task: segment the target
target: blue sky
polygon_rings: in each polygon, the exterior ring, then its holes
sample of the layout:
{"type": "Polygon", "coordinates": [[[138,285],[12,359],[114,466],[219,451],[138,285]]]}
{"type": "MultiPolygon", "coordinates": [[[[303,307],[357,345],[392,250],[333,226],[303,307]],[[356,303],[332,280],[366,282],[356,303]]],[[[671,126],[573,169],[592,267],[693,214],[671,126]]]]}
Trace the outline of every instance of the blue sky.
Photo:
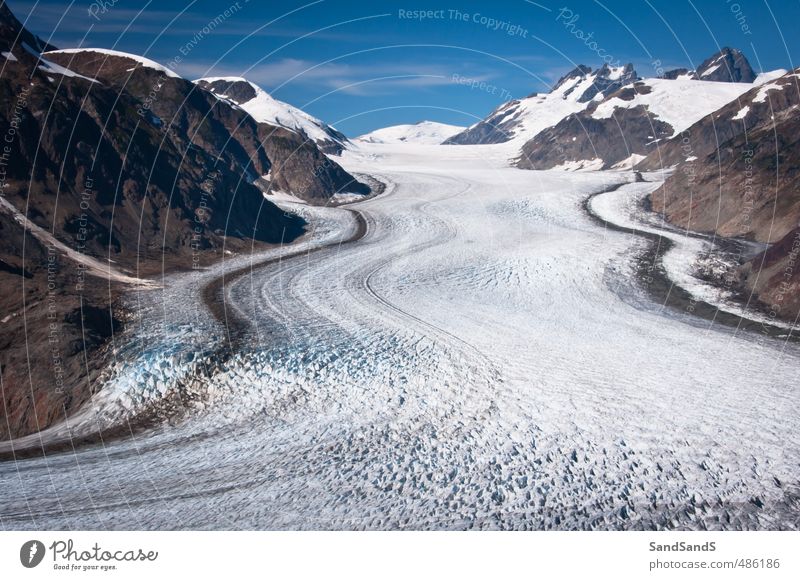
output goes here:
{"type": "Polygon", "coordinates": [[[177,71],[186,77],[244,75],[278,97],[310,112],[352,136],[392,124],[416,122],[425,119],[462,125],[471,124],[507,99],[545,90],[561,75],[579,63],[597,67],[604,61],[634,64],[640,76],[655,76],[660,68],[693,67],[724,45],[743,49],[756,71],[798,67],[800,40],[795,32],[800,16],[800,2],[740,0],[686,1],[505,0],[449,3],[421,2],[360,2],[337,0],[241,0],[235,1],[106,0],[105,5],[84,1],[10,1],[9,6],[29,29],[60,47],[103,47],[143,54],[164,64],[180,57],[177,71]]]}

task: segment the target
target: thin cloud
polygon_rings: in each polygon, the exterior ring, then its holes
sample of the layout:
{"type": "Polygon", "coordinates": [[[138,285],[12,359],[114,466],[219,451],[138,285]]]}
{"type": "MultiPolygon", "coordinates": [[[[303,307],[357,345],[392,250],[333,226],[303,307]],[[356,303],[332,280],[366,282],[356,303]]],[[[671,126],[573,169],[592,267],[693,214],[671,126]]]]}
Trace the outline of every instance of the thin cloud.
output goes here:
{"type": "Polygon", "coordinates": [[[337,89],[348,94],[359,96],[372,96],[385,93],[387,89],[404,87],[425,88],[452,84],[454,73],[479,81],[489,81],[496,77],[494,73],[485,71],[467,75],[461,73],[465,68],[474,72],[475,68],[464,65],[456,69],[440,64],[422,65],[418,63],[368,64],[350,64],[334,63],[320,64],[301,59],[286,58],[274,62],[250,66],[215,65],[208,63],[185,63],[177,71],[187,78],[196,78],[206,76],[242,76],[268,90],[287,85],[300,85],[325,90],[337,89]]]}
{"type": "MultiPolygon", "coordinates": [[[[53,32],[55,39],[62,41],[81,37],[91,25],[94,34],[118,33],[127,28],[127,34],[169,37],[192,36],[205,27],[216,15],[200,15],[185,13],[168,29],[164,30],[164,24],[172,21],[178,11],[148,10],[141,12],[116,6],[94,18],[90,16],[86,5],[75,5],[71,7],[25,2],[14,3],[13,10],[22,21],[29,17],[28,28],[41,36],[48,36],[53,32]]],[[[254,37],[296,38],[308,34],[311,30],[283,23],[263,28],[257,23],[237,21],[237,18],[246,18],[246,10],[236,11],[233,16],[214,28],[213,34],[217,36],[254,37]]],[[[322,31],[308,37],[309,40],[318,40],[348,42],[362,42],[370,38],[361,33],[352,33],[332,31],[322,31]]],[[[373,35],[374,40],[385,40],[385,36],[373,35]]],[[[219,11],[224,11],[224,5],[219,11]]]]}

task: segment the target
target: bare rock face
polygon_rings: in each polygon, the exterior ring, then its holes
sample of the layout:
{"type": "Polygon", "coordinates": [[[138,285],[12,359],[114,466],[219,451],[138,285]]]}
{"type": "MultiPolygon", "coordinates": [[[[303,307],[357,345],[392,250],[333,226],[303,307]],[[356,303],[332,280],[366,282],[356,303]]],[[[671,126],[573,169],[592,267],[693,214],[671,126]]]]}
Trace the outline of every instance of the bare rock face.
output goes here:
{"type": "Polygon", "coordinates": [[[699,231],[717,233],[724,236],[742,236],[768,243],[775,243],[794,228],[800,215],[800,198],[794,185],[800,160],[797,142],[800,125],[797,110],[800,100],[795,73],[788,73],[776,80],[754,88],[732,102],[694,124],[681,134],[663,143],[638,165],[638,169],[653,170],[675,166],[675,170],[662,187],[651,195],[653,208],[664,213],[668,220],[680,226],[699,231]]]}
{"type": "Polygon", "coordinates": [[[770,316],[794,322],[800,314],[800,225],[798,225],[765,252],[746,263],[741,269],[745,287],[753,293],[762,307],[770,316]]]}
{"type": "Polygon", "coordinates": [[[797,316],[797,262],[794,241],[800,220],[800,192],[796,185],[800,177],[800,92],[794,70],[775,80],[754,88],[708,117],[696,123],[680,135],[664,143],[639,164],[640,169],[654,170],[675,166],[674,170],[662,186],[650,196],[652,207],[677,226],[727,237],[744,237],[773,245],[768,252],[744,265],[742,271],[746,286],[764,306],[771,309],[780,294],[782,307],[777,315],[792,320],[797,316]]]}
{"type": "Polygon", "coordinates": [[[508,142],[512,137],[513,130],[518,124],[520,100],[513,100],[505,103],[490,113],[487,118],[457,134],[445,140],[442,145],[491,144],[508,142]]]}
{"type": "Polygon", "coordinates": [[[694,71],[691,71],[685,68],[677,68],[665,72],[660,78],[662,78],[670,80],[674,80],[680,77],[687,76],[694,76],[694,71]]]}
{"type": "Polygon", "coordinates": [[[756,75],[747,59],[743,53],[737,49],[726,47],[707,59],[699,66],[695,72],[695,78],[701,80],[721,82],[737,82],[751,83],[756,79],[756,75]]]}
{"type": "Polygon", "coordinates": [[[752,83],[757,77],[745,55],[737,49],[725,47],[707,59],[695,70],[690,70],[686,68],[677,68],[664,73],[661,78],[673,80],[682,77],[706,81],[737,83],[752,83]]]}
{"type": "Polygon", "coordinates": [[[622,71],[615,71],[606,64],[592,74],[594,77],[590,85],[578,98],[578,102],[587,102],[596,98],[599,93],[605,98],[622,87],[627,85],[637,80],[638,76],[633,68],[633,65],[629,63],[623,67],[622,71]]]}
{"type": "Polygon", "coordinates": [[[257,93],[255,87],[248,82],[223,79],[219,79],[211,81],[202,79],[196,82],[200,86],[218,95],[228,98],[237,104],[243,104],[257,97],[257,93]]]}

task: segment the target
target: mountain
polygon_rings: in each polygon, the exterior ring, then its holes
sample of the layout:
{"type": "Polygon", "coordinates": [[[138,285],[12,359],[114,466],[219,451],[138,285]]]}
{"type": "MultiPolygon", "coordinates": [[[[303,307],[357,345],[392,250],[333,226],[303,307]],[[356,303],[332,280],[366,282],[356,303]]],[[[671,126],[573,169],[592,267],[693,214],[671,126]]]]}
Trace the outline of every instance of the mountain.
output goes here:
{"type": "Polygon", "coordinates": [[[405,124],[387,127],[368,133],[357,138],[357,141],[372,143],[390,144],[403,143],[430,144],[440,144],[447,139],[464,130],[464,127],[428,121],[422,121],[415,124],[405,124]]]}
{"type": "Polygon", "coordinates": [[[631,64],[621,67],[611,67],[605,65],[594,71],[584,65],[580,65],[561,78],[549,93],[532,95],[526,98],[505,103],[492,112],[488,117],[446,140],[443,144],[489,144],[511,142],[521,145],[534,137],[545,128],[553,125],[568,115],[582,110],[593,100],[612,93],[638,78],[631,64]]]}
{"type": "Polygon", "coordinates": [[[524,144],[517,166],[526,169],[550,169],[556,167],[607,169],[616,166],[630,167],[652,151],[658,143],[679,133],[751,88],[752,84],[699,81],[684,76],[673,79],[647,79],[639,80],[620,89],[600,101],[592,101],[584,110],[568,115],[524,144]]]}
{"type": "Polygon", "coordinates": [[[640,79],[631,64],[621,67],[603,66],[596,70],[581,64],[561,78],[550,92],[504,103],[482,121],[446,140],[444,144],[484,144],[509,143],[522,151],[517,166],[528,169],[547,169],[560,166],[567,168],[609,168],[615,166],[629,166],[648,154],[657,141],[671,136],[745,91],[757,78],[743,53],[736,49],[724,48],[707,59],[695,70],[678,69],[665,73],[661,79],[640,79]]]}
{"type": "Polygon", "coordinates": [[[201,146],[215,154],[235,155],[242,169],[242,180],[256,185],[265,191],[281,191],[313,203],[326,203],[336,193],[369,193],[369,188],[355,179],[321,151],[304,133],[255,118],[245,109],[207,89],[204,83],[196,84],[166,72],[162,66],[155,63],[143,65],[141,57],[102,49],[70,49],[46,52],[47,58],[70,69],[137,96],[145,104],[144,115],[153,125],[165,127],[180,136],[187,135],[192,138],[183,145],[201,146]]]}
{"type": "Polygon", "coordinates": [[[133,315],[120,299],[133,287],[151,287],[153,282],[139,278],[201,267],[229,252],[243,252],[293,240],[304,233],[305,222],[264,199],[264,191],[281,190],[323,203],[335,193],[369,191],[303,136],[282,126],[255,121],[247,112],[188,81],[156,62],[136,55],[104,50],[57,50],[25,29],[4,3],[0,1],[0,131],[6,136],[0,155],[0,286],[0,316],[3,326],[0,348],[2,391],[0,438],[24,435],[63,419],[92,395],[93,380],[113,355],[108,342],[133,315]]]}
{"type": "Polygon", "coordinates": [[[743,53],[737,49],[725,47],[707,59],[695,70],[691,70],[684,68],[673,69],[663,74],[661,78],[673,80],[677,78],[719,82],[742,83],[754,83],[757,76],[743,53]]]}
{"type": "Polygon", "coordinates": [[[257,122],[278,125],[301,134],[307,139],[312,141],[325,153],[337,155],[349,144],[348,138],[332,127],[293,106],[273,98],[263,89],[241,77],[209,77],[196,80],[196,84],[220,97],[240,107],[253,117],[257,122]]]}
{"type": "Polygon", "coordinates": [[[775,305],[782,306],[777,315],[792,319],[799,314],[800,268],[796,268],[800,245],[797,235],[800,222],[800,192],[796,185],[800,177],[800,68],[753,88],[715,112],[697,121],[686,132],[686,137],[676,137],[663,143],[638,165],[637,169],[650,170],[674,167],[664,184],[650,196],[651,207],[676,226],[726,237],[742,237],[773,245],[764,253],[744,264],[740,272],[743,284],[768,309],[775,305]]]}
{"type": "Polygon", "coordinates": [[[666,73],[663,77],[637,80],[600,99],[594,99],[583,109],[568,115],[524,144],[516,166],[526,169],[549,169],[557,167],[572,169],[590,168],[599,169],[630,167],[642,160],[660,143],[684,130],[759,84],[764,83],[786,71],[779,71],[755,76],[746,58],[740,51],[726,48],[709,58],[695,71],[680,69],[666,73]]]}
{"type": "Polygon", "coordinates": [[[637,169],[657,171],[665,167],[676,167],[661,188],[651,195],[654,209],[663,212],[672,223],[695,230],[729,236],[743,236],[767,243],[774,243],[795,227],[800,216],[800,197],[792,180],[795,176],[796,158],[796,131],[800,125],[798,110],[800,103],[797,72],[793,71],[760,86],[754,87],[709,115],[698,120],[687,129],[688,138],[676,137],[663,143],[638,165],[637,169]],[[745,222],[741,221],[745,192],[753,206],[745,222]],[[687,193],[692,192],[690,204],[687,193]]]}

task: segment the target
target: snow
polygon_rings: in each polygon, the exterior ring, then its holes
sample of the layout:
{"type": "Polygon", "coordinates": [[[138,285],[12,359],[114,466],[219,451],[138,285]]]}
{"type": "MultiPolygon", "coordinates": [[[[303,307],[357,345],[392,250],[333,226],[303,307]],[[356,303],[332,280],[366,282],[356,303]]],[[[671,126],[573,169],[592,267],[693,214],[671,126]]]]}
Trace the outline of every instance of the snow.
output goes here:
{"type": "Polygon", "coordinates": [[[89,52],[129,59],[137,62],[143,66],[149,68],[162,72],[168,77],[177,78],[181,77],[170,69],[148,58],[133,54],[114,50],[98,48],[73,48],[71,49],[63,49],[46,52],[45,55],[50,54],[79,54],[89,52]]]}
{"type": "MultiPolygon", "coordinates": [[[[796,480],[800,451],[797,410],[799,346],[703,320],[654,302],[634,276],[638,256],[648,244],[641,238],[609,229],[588,218],[581,206],[588,196],[629,180],[625,172],[526,171],[510,168],[486,146],[439,147],[362,143],[358,152],[345,151],[342,162],[347,171],[372,174],[389,185],[385,194],[347,207],[364,212],[369,228],[358,243],[340,244],[357,230],[348,209],[284,204],[310,222],[309,233],[296,244],[234,257],[203,272],[172,275],[162,288],[135,298],[137,317],[126,336],[118,338],[105,387],[70,425],[79,435],[95,423],[120,424],[140,411],[162,416],[179,407],[170,424],[119,441],[44,457],[0,464],[0,517],[6,528],[75,529],[735,529],[790,528],[798,522],[798,505],[785,495],[796,480]],[[249,274],[225,284],[226,305],[249,321],[240,350],[226,354],[227,328],[208,316],[200,298],[204,284],[224,272],[253,265],[249,274]]],[[[657,183],[623,185],[621,197],[596,198],[615,219],[628,219],[628,205],[657,183]]],[[[70,432],[63,424],[43,434],[44,439],[70,432]]]]}
{"type": "Polygon", "coordinates": [[[333,195],[330,200],[331,204],[336,205],[351,203],[364,200],[365,196],[363,194],[353,193],[340,192],[333,195]]]}
{"type": "Polygon", "coordinates": [[[414,124],[404,124],[382,128],[358,137],[357,141],[372,143],[392,144],[401,143],[434,145],[440,144],[445,140],[463,131],[465,127],[429,121],[424,121],[414,124]]]}
{"type": "Polygon", "coordinates": [[[570,88],[576,89],[569,94],[578,96],[588,87],[578,79],[572,79],[553,92],[526,98],[509,106],[507,116],[516,118],[518,124],[509,131],[511,147],[519,148],[547,128],[555,125],[561,120],[571,114],[581,111],[587,107],[589,103],[581,103],[565,94],[570,88]]]}
{"type": "Polygon", "coordinates": [[[699,76],[704,77],[708,76],[718,69],[719,69],[721,65],[712,65],[714,66],[710,66],[699,76]]]}
{"type": "Polygon", "coordinates": [[[759,73],[753,83],[754,86],[759,86],[783,76],[789,72],[785,69],[776,69],[776,70],[765,72],[759,73]]]}
{"type": "Polygon", "coordinates": [[[591,116],[597,119],[610,118],[616,109],[632,108],[644,104],[658,119],[671,125],[677,134],[754,87],[747,83],[728,83],[693,80],[647,79],[644,83],[652,89],[648,94],[636,94],[632,100],[628,101],[615,97],[607,100],[599,105],[591,116]]]}
{"type": "MultiPolygon", "coordinates": [[[[23,48],[30,54],[34,56],[39,60],[39,64],[38,68],[46,72],[74,78],[80,78],[94,83],[98,82],[96,80],[79,74],[69,69],[45,59],[42,54],[37,51],[26,43],[22,42],[23,48]]],[[[48,77],[51,82],[54,82],[54,78],[48,77]]]]}
{"type": "Polygon", "coordinates": [[[277,190],[262,194],[264,198],[274,203],[306,204],[306,201],[290,193],[277,190]]]}
{"type": "MultiPolygon", "coordinates": [[[[519,100],[509,101],[494,111],[486,120],[497,127],[510,120],[514,124],[505,131],[510,138],[507,142],[493,146],[506,150],[508,157],[516,157],[524,144],[546,129],[555,125],[567,116],[584,110],[590,102],[581,103],[577,100],[592,86],[597,75],[594,73],[583,76],[566,79],[549,93],[541,93],[519,100]]],[[[469,128],[474,128],[483,121],[474,124],[469,128]]],[[[601,94],[594,99],[602,98],[601,94]]]]}
{"type": "Polygon", "coordinates": [[[247,102],[238,102],[228,97],[217,95],[218,97],[234,103],[246,112],[258,122],[275,124],[296,132],[300,131],[313,141],[318,143],[334,141],[341,143],[326,130],[329,126],[305,112],[291,105],[275,99],[265,91],[253,83],[241,77],[206,77],[193,81],[197,83],[204,81],[210,83],[217,81],[236,82],[243,82],[248,84],[256,91],[256,96],[247,102]]]}
{"type": "Polygon", "coordinates": [[[13,54],[12,52],[8,51],[2,51],[0,54],[2,54],[7,60],[15,62],[18,60],[13,54]]]}
{"type": "Polygon", "coordinates": [[[736,113],[732,118],[732,120],[739,120],[744,119],[747,115],[750,109],[749,105],[746,105],[736,113]]]}
{"type": "Polygon", "coordinates": [[[150,280],[133,277],[118,270],[109,263],[103,262],[93,257],[74,250],[56,238],[52,234],[31,221],[24,215],[10,202],[4,196],[0,195],[0,209],[8,214],[18,223],[46,246],[52,247],[71,261],[84,267],[89,275],[144,288],[153,288],[157,285],[150,280]]]}
{"type": "Polygon", "coordinates": [[[619,67],[609,67],[608,79],[614,81],[620,79],[623,74],[625,69],[624,65],[619,67]]]}
{"type": "Polygon", "coordinates": [[[770,82],[761,86],[761,87],[755,96],[753,97],[752,102],[757,103],[765,102],[768,96],[768,92],[772,90],[783,90],[783,86],[779,84],[774,82],[770,82]]]}
{"type": "Polygon", "coordinates": [[[627,158],[619,162],[612,166],[613,169],[631,169],[647,156],[634,153],[627,158]]]}
{"type": "Polygon", "coordinates": [[[605,162],[600,158],[595,158],[590,160],[582,160],[566,161],[552,168],[555,170],[566,171],[595,171],[601,169],[605,162]]]}
{"type": "MultiPolygon", "coordinates": [[[[650,78],[640,81],[653,89],[649,94],[636,94],[630,102],[616,97],[605,100],[599,92],[591,102],[581,103],[577,100],[592,85],[597,75],[593,73],[582,77],[574,77],[566,80],[549,93],[539,94],[517,101],[511,101],[498,108],[486,121],[499,126],[509,120],[513,125],[506,130],[511,139],[506,143],[484,147],[505,150],[509,158],[516,158],[522,145],[568,116],[584,110],[591,104],[599,103],[591,115],[596,119],[609,119],[617,108],[629,108],[644,105],[661,120],[671,125],[675,132],[683,131],[699,120],[739,97],[754,87],[781,76],[785,71],[778,70],[760,74],[754,83],[727,83],[695,80],[690,72],[673,80],[650,78]]],[[[618,79],[622,69],[614,68],[611,75],[618,79]]]]}

